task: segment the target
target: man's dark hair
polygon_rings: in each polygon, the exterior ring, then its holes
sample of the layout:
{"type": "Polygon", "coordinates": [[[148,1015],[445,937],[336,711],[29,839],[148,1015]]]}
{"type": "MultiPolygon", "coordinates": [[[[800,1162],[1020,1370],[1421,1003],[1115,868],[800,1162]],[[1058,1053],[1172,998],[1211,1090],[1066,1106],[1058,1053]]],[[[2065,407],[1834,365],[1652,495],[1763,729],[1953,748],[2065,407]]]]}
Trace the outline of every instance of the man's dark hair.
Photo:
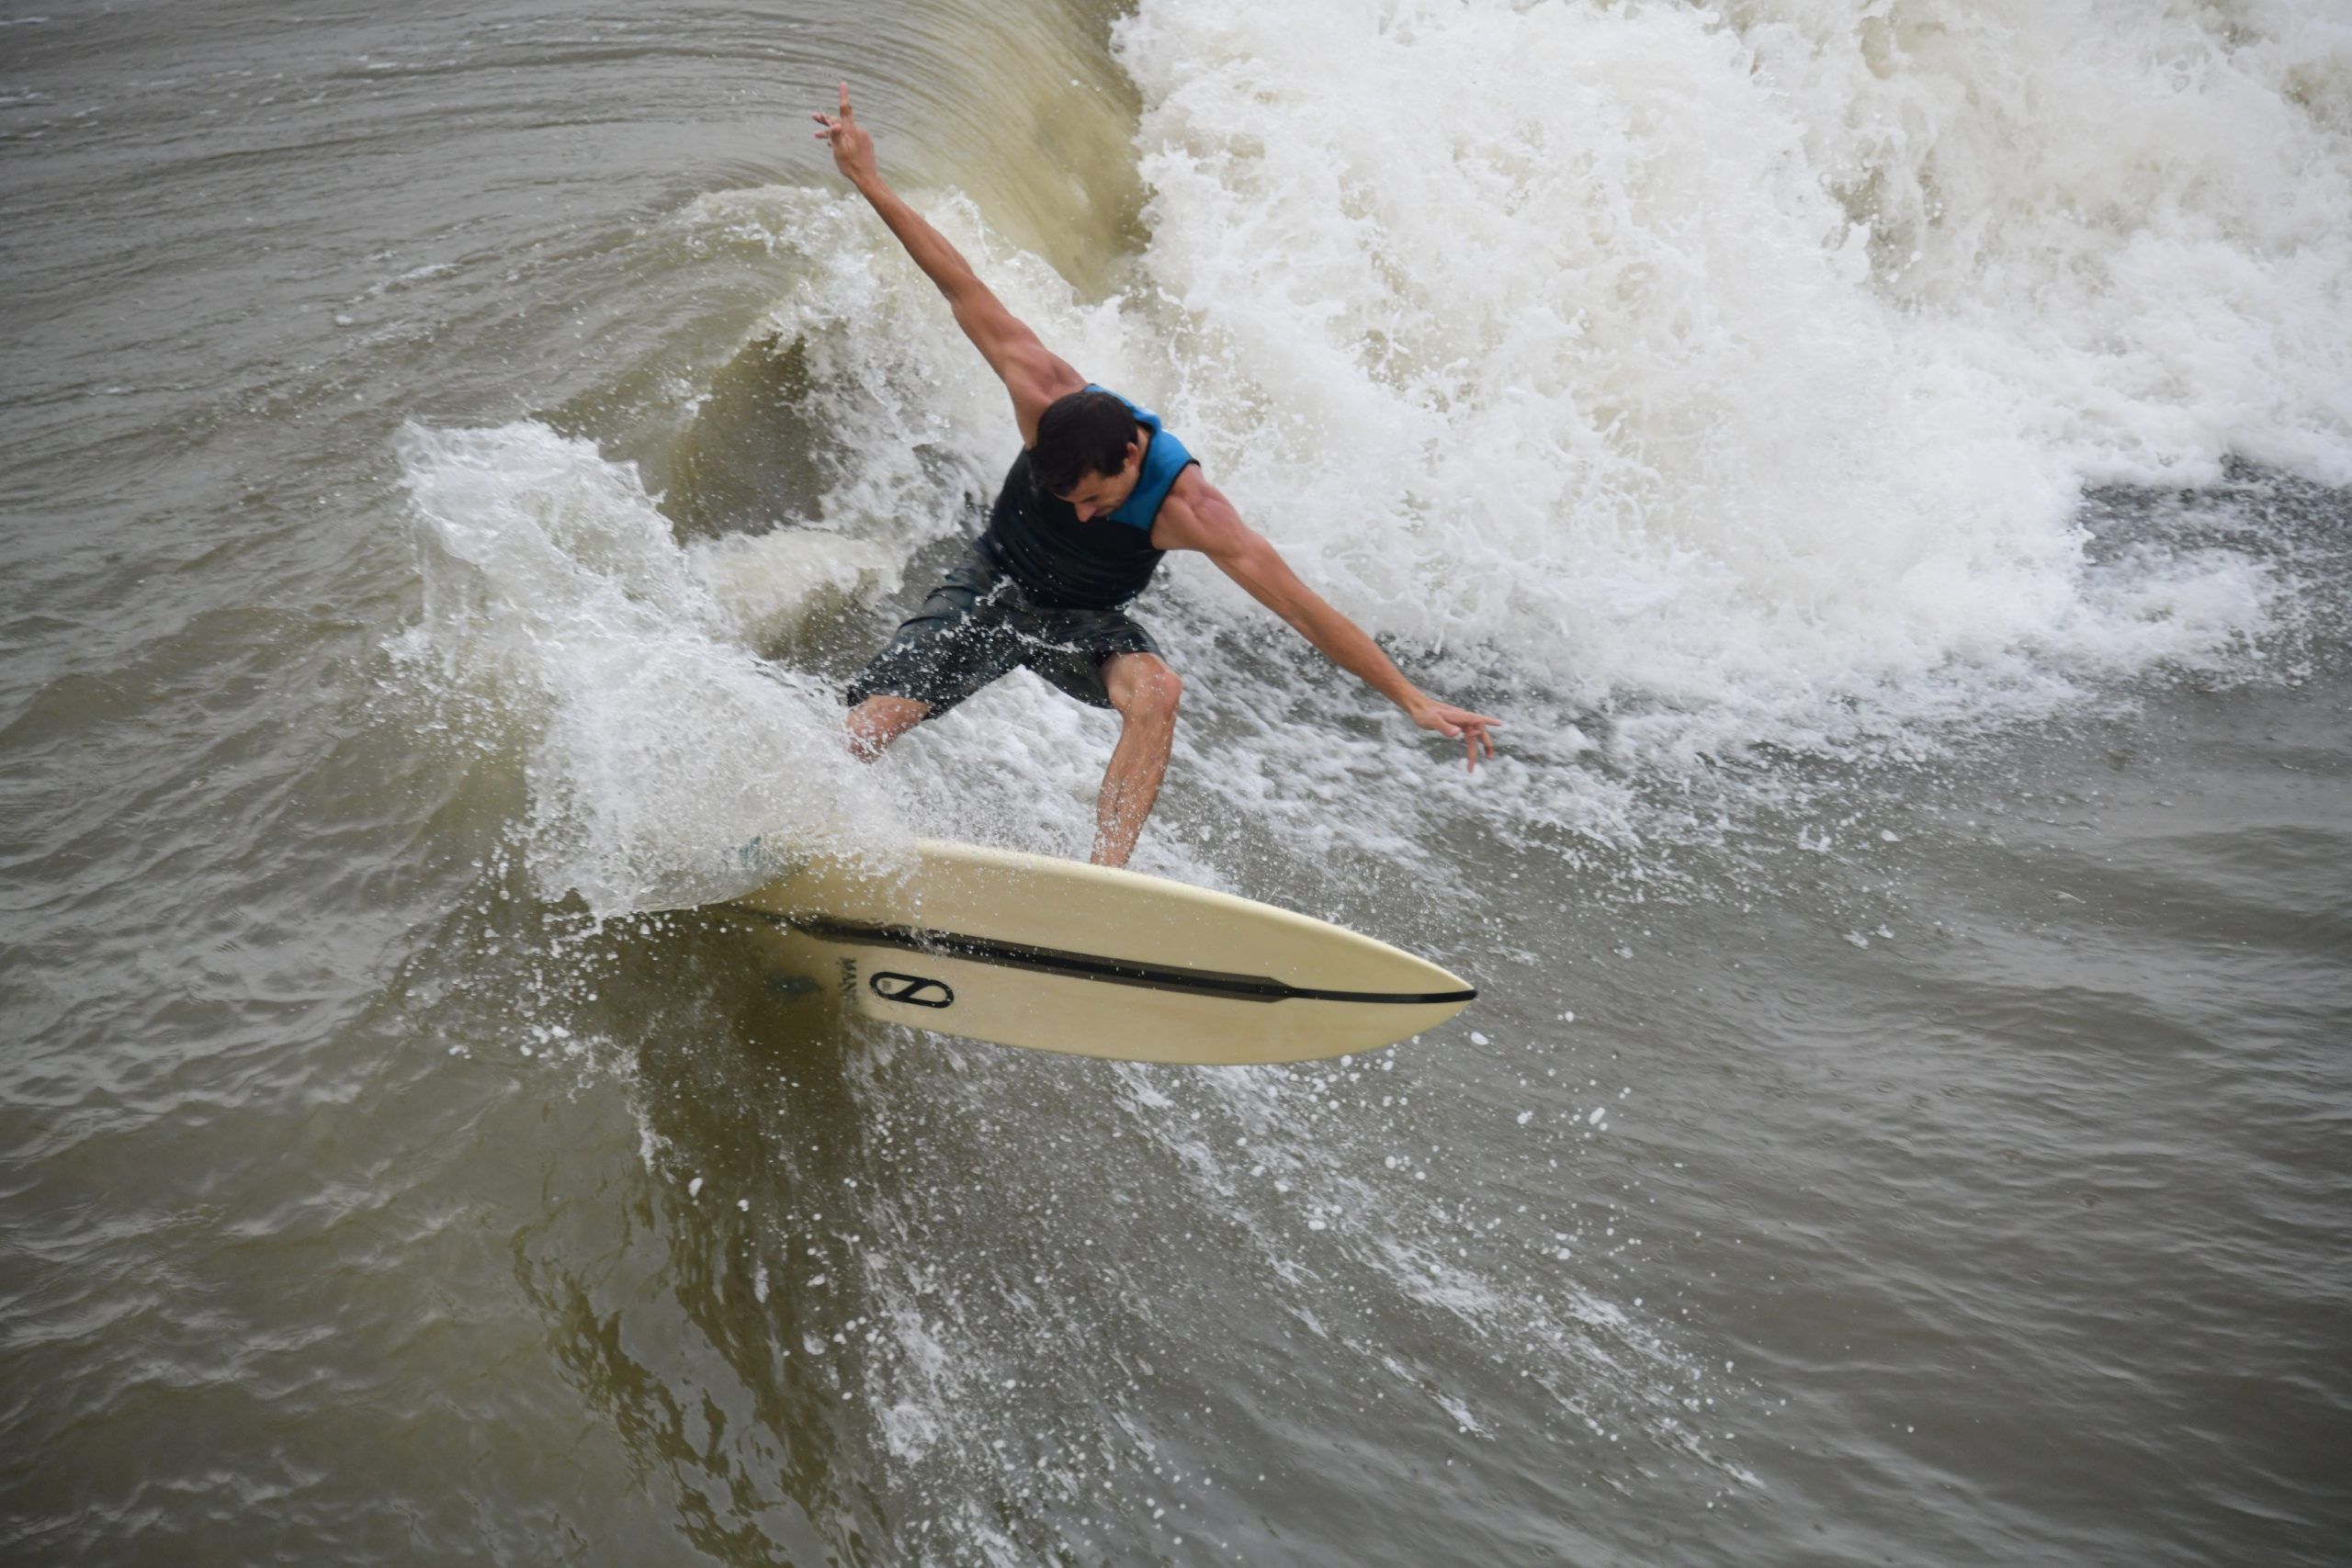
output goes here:
{"type": "Polygon", "coordinates": [[[1126,446],[1136,439],[1138,425],[1129,406],[1114,393],[1090,389],[1064,395],[1049,405],[1039,417],[1037,440],[1030,455],[1032,479],[1041,494],[1060,498],[1076,489],[1089,474],[1110,476],[1117,473],[1125,464],[1126,446]]]}

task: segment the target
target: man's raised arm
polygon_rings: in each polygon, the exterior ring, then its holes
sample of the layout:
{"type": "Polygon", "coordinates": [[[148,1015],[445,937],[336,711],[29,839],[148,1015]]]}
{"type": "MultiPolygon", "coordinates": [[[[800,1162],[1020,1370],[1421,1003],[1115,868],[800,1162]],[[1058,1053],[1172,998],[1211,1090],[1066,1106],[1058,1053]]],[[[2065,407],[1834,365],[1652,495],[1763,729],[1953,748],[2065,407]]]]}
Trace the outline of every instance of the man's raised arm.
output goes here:
{"type": "Polygon", "coordinates": [[[917,265],[949,300],[957,323],[999,376],[1011,394],[1024,445],[1035,445],[1038,415],[1056,399],[1086,387],[1085,378],[1045,347],[1031,329],[1011,314],[953,245],[890,188],[879,175],[871,136],[855,123],[845,81],[841,85],[838,115],[814,113],[819,139],[829,142],[838,169],[869,202],[917,265]]]}

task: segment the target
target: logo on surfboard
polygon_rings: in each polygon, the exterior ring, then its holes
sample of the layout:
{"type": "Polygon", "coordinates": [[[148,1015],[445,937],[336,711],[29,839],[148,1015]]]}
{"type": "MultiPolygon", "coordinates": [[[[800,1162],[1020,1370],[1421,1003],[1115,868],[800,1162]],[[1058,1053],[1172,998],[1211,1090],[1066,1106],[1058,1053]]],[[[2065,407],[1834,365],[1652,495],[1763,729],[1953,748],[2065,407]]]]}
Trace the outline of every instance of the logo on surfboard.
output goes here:
{"type": "Polygon", "coordinates": [[[954,992],[944,981],[895,972],[881,971],[872,974],[868,980],[869,988],[882,999],[932,1009],[945,1009],[954,1003],[954,992]]]}

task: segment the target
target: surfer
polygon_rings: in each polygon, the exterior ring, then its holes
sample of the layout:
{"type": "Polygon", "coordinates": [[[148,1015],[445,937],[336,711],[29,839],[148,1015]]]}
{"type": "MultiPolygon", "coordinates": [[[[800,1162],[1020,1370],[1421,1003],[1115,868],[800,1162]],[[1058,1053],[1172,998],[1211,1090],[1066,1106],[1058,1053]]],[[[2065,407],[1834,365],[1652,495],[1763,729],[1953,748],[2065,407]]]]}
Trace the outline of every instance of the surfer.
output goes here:
{"type": "Polygon", "coordinates": [[[1093,863],[1124,866],[1156,799],[1170,754],[1182,684],[1147,630],[1125,612],[1170,550],[1198,550],[1329,660],[1396,704],[1419,727],[1464,742],[1470,768],[1494,753],[1489,731],[1500,721],[1438,701],[1415,687],[1362,629],[1300,581],[1272,545],[1246,524],[1173,433],[1152,412],[1087,380],[1009,312],[959,253],[879,176],[871,136],[855,123],[845,82],[836,114],[814,114],[837,165],[948,300],[957,323],[1006,386],[1023,444],[992,505],[986,531],[848,687],[847,733],[854,752],[870,761],[907,730],[948,710],[1015,667],[1027,667],[1076,700],[1118,712],[1123,725],[1097,799],[1093,863]]]}

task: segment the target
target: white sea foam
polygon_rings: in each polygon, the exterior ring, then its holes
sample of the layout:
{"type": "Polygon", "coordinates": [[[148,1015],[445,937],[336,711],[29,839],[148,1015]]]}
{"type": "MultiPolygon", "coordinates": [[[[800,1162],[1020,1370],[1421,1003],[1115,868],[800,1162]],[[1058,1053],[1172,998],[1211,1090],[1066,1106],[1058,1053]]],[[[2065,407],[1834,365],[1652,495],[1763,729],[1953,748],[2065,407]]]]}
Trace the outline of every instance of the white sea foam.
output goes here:
{"type": "Polygon", "coordinates": [[[2165,559],[2105,576],[2087,567],[2075,505],[2086,480],[2203,480],[2232,450],[2337,479],[2352,478],[2352,141],[2297,99],[2344,107],[2343,31],[2270,12],[2280,32],[2227,45],[2211,9],[2018,4],[1618,7],[1329,0],[1240,10],[1208,0],[1145,0],[1119,39],[1142,91],[1149,278],[1182,314],[1174,418],[1221,482],[1347,608],[1384,632],[1423,644],[1491,643],[1515,671],[1584,696],[1664,705],[1713,746],[1836,736],[1854,728],[2047,705],[2081,676],[2205,658],[2263,624],[2272,584],[2242,557],[2165,559]]]}

